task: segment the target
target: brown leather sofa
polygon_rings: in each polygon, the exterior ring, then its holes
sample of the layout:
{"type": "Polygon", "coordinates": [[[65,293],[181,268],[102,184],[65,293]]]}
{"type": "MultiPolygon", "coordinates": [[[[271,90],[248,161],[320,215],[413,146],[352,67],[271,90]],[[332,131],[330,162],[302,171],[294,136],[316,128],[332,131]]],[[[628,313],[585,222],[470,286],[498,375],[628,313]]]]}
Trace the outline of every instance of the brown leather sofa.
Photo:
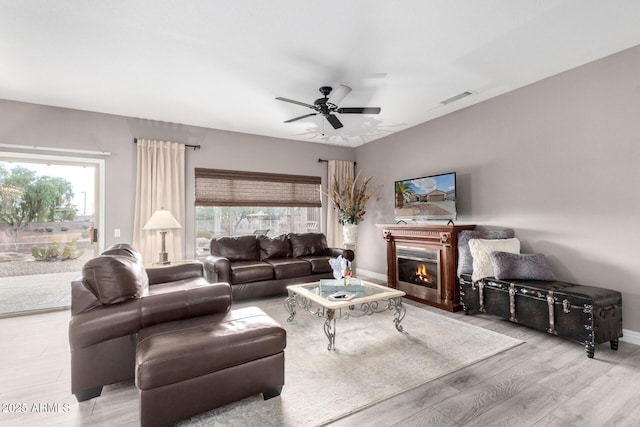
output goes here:
{"type": "Polygon", "coordinates": [[[225,282],[231,285],[234,300],[285,294],[287,285],[316,281],[327,278],[333,278],[332,269],[328,261],[341,255],[352,262],[355,254],[352,250],[328,247],[325,235],[321,233],[290,233],[272,237],[261,235],[250,235],[212,239],[210,243],[210,254],[204,262],[207,279],[210,283],[225,282]]]}
{"type": "Polygon", "coordinates": [[[198,262],[158,268],[145,269],[140,255],[129,245],[123,244],[111,247],[100,256],[89,261],[83,266],[82,278],[72,282],[71,319],[69,325],[69,338],[71,354],[71,389],[79,402],[101,395],[102,386],[134,378],[135,373],[136,349],[139,331],[155,325],[178,323],[185,320],[228,312],[231,304],[230,286],[225,283],[210,283],[205,279],[202,264],[198,262]]]}

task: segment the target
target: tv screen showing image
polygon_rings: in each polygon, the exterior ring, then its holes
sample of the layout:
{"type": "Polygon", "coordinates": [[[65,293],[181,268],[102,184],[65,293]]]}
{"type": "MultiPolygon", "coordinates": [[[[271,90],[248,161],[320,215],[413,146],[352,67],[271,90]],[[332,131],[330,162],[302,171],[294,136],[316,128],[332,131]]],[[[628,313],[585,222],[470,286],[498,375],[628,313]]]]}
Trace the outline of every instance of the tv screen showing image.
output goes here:
{"type": "Polygon", "coordinates": [[[456,202],[456,172],[403,180],[395,182],[395,220],[399,223],[418,223],[431,220],[453,220],[457,219],[456,202]]]}

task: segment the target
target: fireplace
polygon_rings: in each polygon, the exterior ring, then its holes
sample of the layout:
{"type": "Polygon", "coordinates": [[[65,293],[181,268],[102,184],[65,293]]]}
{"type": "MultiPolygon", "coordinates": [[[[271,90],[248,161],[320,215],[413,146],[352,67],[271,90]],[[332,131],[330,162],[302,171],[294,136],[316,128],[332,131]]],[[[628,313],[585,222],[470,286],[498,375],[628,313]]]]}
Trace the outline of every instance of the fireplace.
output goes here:
{"type": "Polygon", "coordinates": [[[397,278],[397,288],[403,290],[419,297],[427,298],[432,300],[439,301],[441,292],[440,267],[440,250],[423,247],[396,246],[397,278]]]}
{"type": "Polygon", "coordinates": [[[475,229],[475,225],[412,225],[394,224],[388,225],[382,224],[377,226],[382,229],[384,238],[387,242],[387,270],[388,286],[404,291],[407,298],[450,311],[461,310],[459,289],[456,272],[457,268],[457,236],[459,231],[475,229]]]}

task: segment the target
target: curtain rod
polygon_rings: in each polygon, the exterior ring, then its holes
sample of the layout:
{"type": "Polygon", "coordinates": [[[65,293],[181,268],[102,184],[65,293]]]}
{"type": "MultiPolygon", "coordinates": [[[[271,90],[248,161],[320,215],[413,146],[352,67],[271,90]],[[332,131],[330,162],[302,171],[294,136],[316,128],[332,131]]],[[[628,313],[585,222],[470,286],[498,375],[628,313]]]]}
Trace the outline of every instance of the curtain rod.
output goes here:
{"type": "MultiPolygon", "coordinates": [[[[201,145],[195,145],[185,144],[184,143],[185,147],[193,148],[194,150],[202,148],[201,147],[201,145]]],[[[135,145],[138,141],[138,139],[136,138],[134,138],[134,143],[135,145]]]]}
{"type": "MultiPolygon", "coordinates": [[[[320,158],[319,157],[318,162],[323,163],[325,163],[329,161],[330,160],[326,160],[324,159],[320,158]]],[[[358,162],[353,162],[354,166],[355,167],[357,163],[358,162]]]]}
{"type": "Polygon", "coordinates": [[[93,155],[110,156],[111,152],[77,149],[63,148],[44,146],[36,146],[13,144],[8,144],[0,143],[0,148],[6,148],[26,150],[43,151],[56,152],[69,153],[84,154],[93,155]]]}

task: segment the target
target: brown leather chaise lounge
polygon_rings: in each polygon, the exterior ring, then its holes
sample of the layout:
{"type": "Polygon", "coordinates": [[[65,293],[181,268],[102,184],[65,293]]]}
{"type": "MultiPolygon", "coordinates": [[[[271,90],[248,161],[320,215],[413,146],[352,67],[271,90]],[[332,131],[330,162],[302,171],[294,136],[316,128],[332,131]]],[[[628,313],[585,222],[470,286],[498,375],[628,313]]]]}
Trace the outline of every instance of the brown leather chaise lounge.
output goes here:
{"type": "Polygon", "coordinates": [[[166,425],[261,392],[266,399],[279,395],[284,383],[284,349],[286,345],[286,330],[255,306],[231,311],[231,289],[228,283],[208,283],[204,277],[202,264],[198,262],[145,270],[140,255],[128,244],[114,246],[84,265],[82,280],[72,281],[72,316],[69,326],[72,392],[79,402],[99,396],[103,386],[134,378],[140,391],[141,425],[146,426],[166,425]]]}

